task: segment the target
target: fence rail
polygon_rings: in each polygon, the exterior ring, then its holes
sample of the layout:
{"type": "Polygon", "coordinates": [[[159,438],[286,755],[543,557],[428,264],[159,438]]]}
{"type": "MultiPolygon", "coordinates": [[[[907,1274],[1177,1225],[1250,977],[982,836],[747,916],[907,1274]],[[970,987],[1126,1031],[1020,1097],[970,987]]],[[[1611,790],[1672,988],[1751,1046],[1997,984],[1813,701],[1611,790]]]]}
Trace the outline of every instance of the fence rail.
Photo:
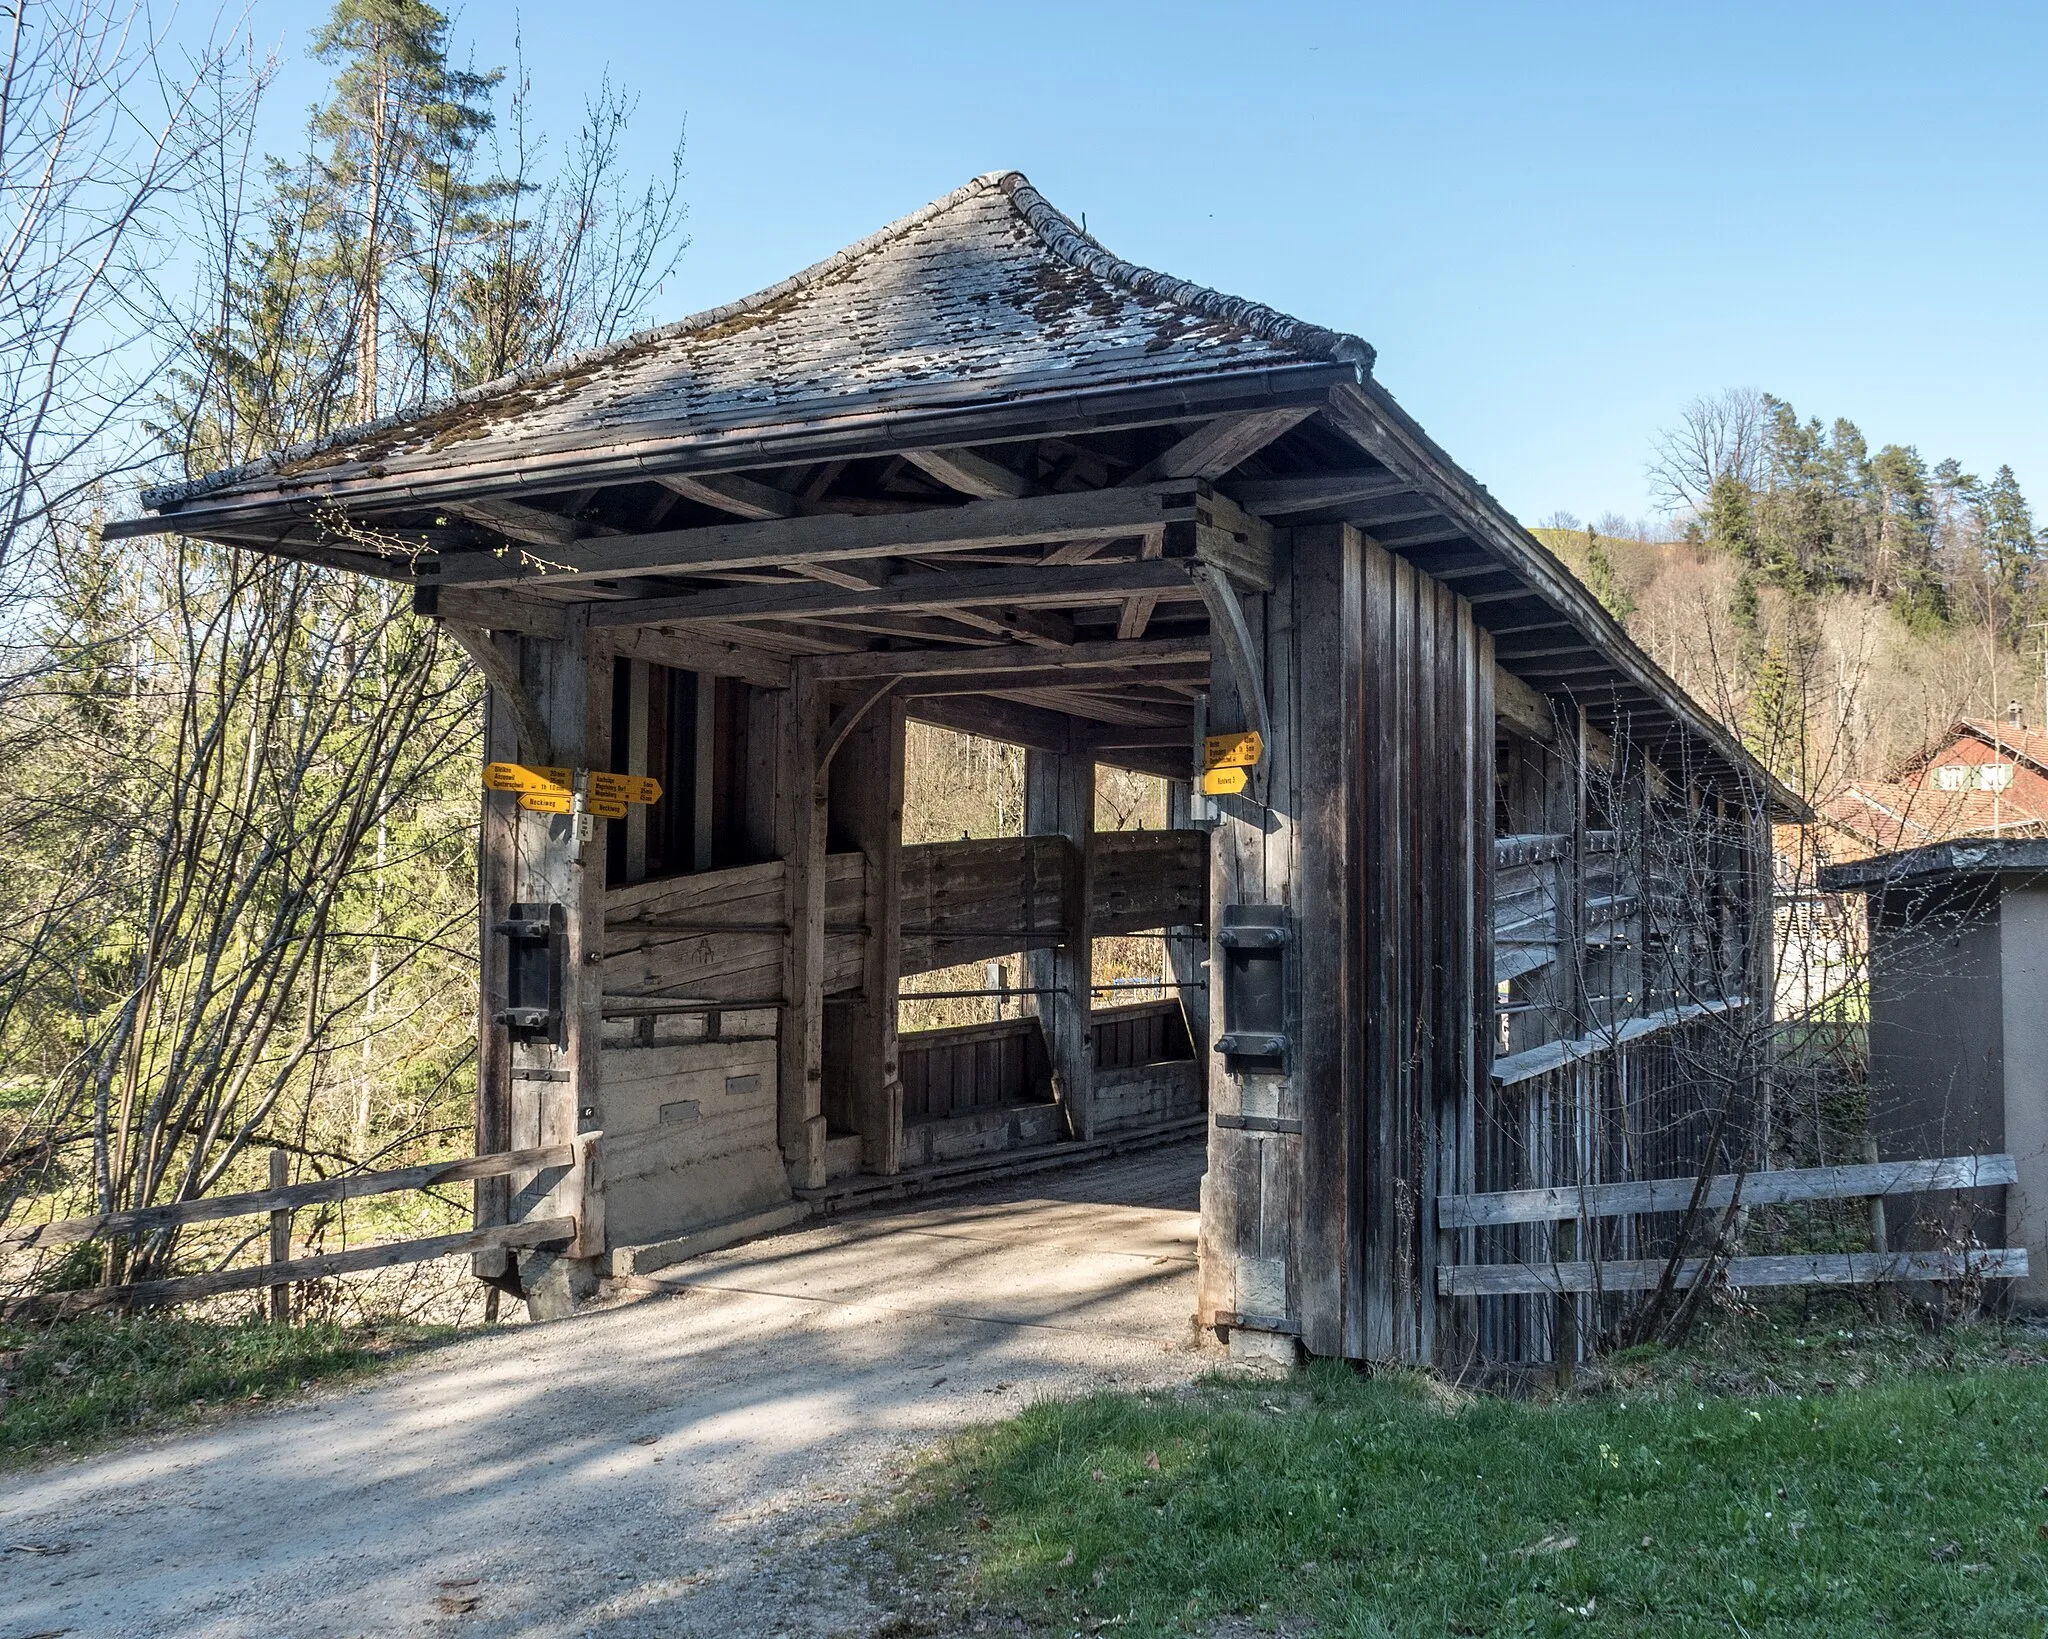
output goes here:
{"type": "Polygon", "coordinates": [[[81,1242],[107,1235],[124,1235],[266,1212],[295,1210],[301,1207],[505,1175],[523,1169],[574,1165],[575,1147],[567,1144],[463,1158],[384,1172],[348,1174],[286,1186],[0,1230],[0,1249],[30,1249],[81,1242]]]}
{"type": "MultiPolygon", "coordinates": [[[[1858,1285],[1911,1280],[1953,1280],[1966,1277],[2009,1279],[2028,1275],[2028,1253],[2022,1248],[1958,1253],[1835,1253],[1683,1260],[1675,1272],[1674,1285],[1682,1289],[1696,1283],[1703,1270],[1721,1275],[1736,1288],[1793,1285],[1858,1285]]],[[[1667,1259],[1452,1266],[1438,1268],[1438,1290],[1445,1297],[1469,1297],[1651,1290],[1661,1284],[1670,1265],[1667,1259]]]]}
{"type": "Polygon", "coordinates": [[[592,1132],[571,1143],[474,1156],[383,1172],[350,1174],[291,1185],[282,1183],[284,1151],[272,1151],[272,1188],[0,1230],[0,1250],[28,1250],[266,1213],[270,1216],[270,1260],[264,1263],[200,1274],[39,1294],[11,1299],[0,1305],[3,1318],[56,1317],[110,1308],[124,1309],[269,1287],[272,1319],[286,1319],[284,1296],[290,1284],[493,1249],[532,1248],[576,1240],[579,1220],[565,1216],[488,1226],[454,1234],[381,1243],[298,1259],[289,1258],[291,1213],[307,1206],[515,1174],[581,1165],[579,1152],[600,1136],[592,1132]]]}
{"type": "MultiPolygon", "coordinates": [[[[2009,1185],[2018,1181],[2014,1157],[2000,1154],[1717,1175],[1709,1179],[1700,1201],[1702,1208],[1722,1209],[1738,1198],[1746,1205],[1769,1205],[1821,1199],[1852,1199],[1886,1195],[2009,1185]]],[[[1589,1185],[1561,1185],[1513,1191],[1440,1197],[1437,1204],[1439,1226],[1446,1229],[1553,1222],[1687,1210],[1700,1183],[1695,1177],[1676,1177],[1589,1185]]]]}

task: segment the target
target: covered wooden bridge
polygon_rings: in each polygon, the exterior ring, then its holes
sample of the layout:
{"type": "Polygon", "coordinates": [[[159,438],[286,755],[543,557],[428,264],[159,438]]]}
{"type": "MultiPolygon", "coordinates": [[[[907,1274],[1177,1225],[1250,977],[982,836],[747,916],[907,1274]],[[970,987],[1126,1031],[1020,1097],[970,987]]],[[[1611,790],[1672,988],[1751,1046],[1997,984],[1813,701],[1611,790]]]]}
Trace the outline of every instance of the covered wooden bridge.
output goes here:
{"type": "Polygon", "coordinates": [[[145,498],[157,517],[116,529],[175,531],[399,582],[474,655],[491,681],[490,760],[570,771],[570,814],[484,799],[480,1150],[579,1142],[575,1168],[479,1185],[479,1221],[574,1216],[578,1240],[479,1268],[530,1295],[791,1211],[930,1175],[1208,1128],[1201,1317],[1244,1343],[1367,1358],[1542,1357],[1559,1325],[1546,1300],[1490,1295],[1486,1265],[1558,1256],[1551,1226],[1462,1227],[1450,1199],[1685,1161],[1713,1111],[1673,1046],[1765,999],[1768,814],[1791,805],[1547,552],[1425,436],[1376,380],[1367,343],[1117,260],[1014,173],[985,177],[765,292],[549,369],[145,498]],[[906,718],[1028,747],[1024,835],[906,848],[900,840],[906,718]],[[968,1032],[898,1033],[904,976],[1027,950],[1034,1018],[968,1032]],[[1093,1008],[1091,939],[1161,929],[1182,1005],[1093,1008]],[[1097,766],[1137,769],[1171,781],[1171,830],[1096,835],[1097,766]],[[1242,791],[1204,794],[1204,736],[1259,735],[1242,791]],[[589,773],[653,774],[665,794],[616,818],[589,773]]]}

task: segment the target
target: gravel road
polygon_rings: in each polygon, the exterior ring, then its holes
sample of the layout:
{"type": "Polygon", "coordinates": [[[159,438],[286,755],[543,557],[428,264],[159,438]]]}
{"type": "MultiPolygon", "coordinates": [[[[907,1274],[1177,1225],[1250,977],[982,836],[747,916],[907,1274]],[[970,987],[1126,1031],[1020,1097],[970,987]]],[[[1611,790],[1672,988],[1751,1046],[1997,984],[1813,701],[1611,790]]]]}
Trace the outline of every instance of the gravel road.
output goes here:
{"type": "Polygon", "coordinates": [[[936,1438],[1050,1395],[1183,1383],[1218,1361],[1191,1331],[1199,1142],[795,1231],[663,1270],[654,1289],[553,1325],[506,1326],[351,1390],[317,1392],[265,1413],[7,1477],[0,1501],[0,1639],[48,1635],[201,1639],[415,1635],[534,1639],[581,1635],[872,1635],[896,1622],[895,1594],[877,1604],[845,1538],[858,1512],[936,1438]]]}

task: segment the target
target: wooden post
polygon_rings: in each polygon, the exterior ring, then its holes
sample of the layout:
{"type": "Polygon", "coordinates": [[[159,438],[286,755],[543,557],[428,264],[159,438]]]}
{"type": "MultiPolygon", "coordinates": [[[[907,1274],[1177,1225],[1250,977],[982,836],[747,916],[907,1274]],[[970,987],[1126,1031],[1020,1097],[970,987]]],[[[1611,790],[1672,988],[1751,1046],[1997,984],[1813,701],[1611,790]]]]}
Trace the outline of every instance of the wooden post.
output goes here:
{"type": "Polygon", "coordinates": [[[836,754],[829,772],[831,830],[865,859],[864,923],[866,927],[861,996],[828,1010],[826,1071],[834,1096],[829,1108],[845,1107],[843,1119],[862,1137],[862,1168],[886,1176],[901,1170],[903,1091],[898,1076],[898,993],[901,964],[899,909],[906,711],[902,699],[890,698],[871,708],[836,754]]]}
{"type": "MultiPolygon", "coordinates": [[[[1182,925],[1166,928],[1166,954],[1198,1062],[1206,1064],[1210,1038],[1210,980],[1208,964],[1208,928],[1182,925]]],[[[1168,781],[1168,826],[1177,830],[1191,827],[1192,785],[1188,780],[1168,781]]]]}
{"type": "MultiPolygon", "coordinates": [[[[649,770],[651,665],[642,659],[620,660],[618,664],[626,670],[626,705],[625,744],[617,749],[622,772],[644,776],[649,770]]],[[[649,808],[637,803],[629,806],[624,825],[623,881],[630,883],[643,881],[647,874],[649,808]]],[[[671,770],[667,776],[672,784],[676,776],[671,770]]]]}
{"type": "MultiPolygon", "coordinates": [[[[505,1041],[510,1061],[508,1143],[494,1147],[521,1148],[568,1145],[602,1129],[601,1071],[606,825],[589,819],[580,838],[578,816],[528,813],[501,795],[490,799],[511,829],[502,882],[483,885],[486,908],[515,902],[562,907],[565,945],[558,1039],[506,1041],[506,1027],[486,1018],[487,1041],[505,1041]]],[[[558,760],[577,769],[610,769],[612,655],[605,645],[592,639],[586,609],[570,613],[563,638],[522,640],[523,679],[549,729],[558,760]]],[[[571,1170],[512,1175],[509,1218],[573,1218],[579,1229],[568,1253],[523,1249],[516,1254],[523,1290],[537,1319],[563,1313],[596,1289],[593,1259],[605,1243],[604,1205],[595,1154],[586,1150],[571,1170]]],[[[487,952],[505,942],[487,918],[484,937],[487,952]]]]}
{"type": "Polygon", "coordinates": [[[1027,969],[1032,987],[1053,992],[1034,998],[1047,1038],[1056,1092],[1072,1136],[1083,1141],[1093,1136],[1091,993],[1092,977],[1092,892],[1095,789],[1093,758],[1085,751],[1055,752],[1027,751],[1024,819],[1026,835],[1061,835],[1071,846],[1062,913],[1063,941],[1055,950],[1029,952],[1027,969]]]}
{"type": "MultiPolygon", "coordinates": [[[[475,1105],[475,1154],[494,1154],[512,1148],[512,1052],[508,1033],[495,1020],[509,1002],[507,945],[493,930],[505,918],[516,893],[516,844],[522,816],[512,800],[479,793],[482,809],[478,846],[479,908],[479,954],[478,1081],[475,1105]]],[[[515,714],[494,688],[487,692],[484,737],[484,761],[517,761],[520,756],[515,714]]],[[[473,1186],[473,1223],[479,1230],[509,1223],[512,1184],[508,1176],[479,1179],[473,1186]]],[[[496,1246],[472,1255],[472,1270],[479,1280],[503,1280],[512,1269],[512,1253],[496,1246]]],[[[485,640],[504,650],[508,669],[517,672],[521,639],[503,634],[489,634],[485,640]]]]}
{"type": "MultiPolygon", "coordinates": [[[[273,1266],[290,1262],[292,1212],[287,1208],[269,1213],[269,1261],[273,1266]]],[[[269,1318],[274,1325],[289,1324],[289,1284],[282,1283],[269,1286],[269,1318]]],[[[283,1148],[272,1148],[269,1153],[269,1184],[274,1191],[289,1185],[289,1157],[283,1148]]]]}
{"type": "Polygon", "coordinates": [[[783,1009],[778,1030],[778,1137],[792,1189],[816,1189],[824,1186],[826,1122],[822,1102],[825,869],[829,789],[818,765],[826,724],[827,693],[811,666],[798,662],[785,699],[779,738],[780,757],[778,846],[785,863],[787,937],[784,945],[783,1009]]]}

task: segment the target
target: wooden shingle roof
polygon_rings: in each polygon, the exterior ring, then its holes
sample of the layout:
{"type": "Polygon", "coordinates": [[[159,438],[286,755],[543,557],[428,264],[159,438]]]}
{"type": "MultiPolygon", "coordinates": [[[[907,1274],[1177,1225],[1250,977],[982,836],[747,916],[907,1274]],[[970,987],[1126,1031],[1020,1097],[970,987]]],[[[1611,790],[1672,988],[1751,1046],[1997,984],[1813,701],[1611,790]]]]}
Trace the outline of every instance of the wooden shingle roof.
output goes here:
{"type": "Polygon", "coordinates": [[[753,295],[554,365],[191,483],[148,491],[143,501],[154,510],[255,488],[289,487],[292,477],[388,476],[501,466],[509,456],[544,457],[601,442],[613,449],[671,445],[679,433],[724,440],[903,407],[1165,385],[1228,373],[1331,362],[1370,367],[1374,352],[1364,341],[1117,259],[1047,202],[1020,172],[987,174],[824,261],[753,295]]]}
{"type": "Polygon", "coordinates": [[[1145,736],[1159,766],[1186,762],[1192,706],[1205,687],[1215,581],[1192,573],[1199,562],[1255,590],[1269,581],[1280,530],[1341,521],[1469,600],[1506,674],[1630,737],[1651,757],[1763,793],[1781,818],[1806,812],[1723,727],[1667,677],[1559,561],[1428,437],[1373,374],[1374,350],[1361,339],[1117,259],[1013,171],[982,177],[826,260],[757,294],[530,373],[142,497],[155,516],[110,523],[109,538],[173,531],[412,585],[417,605],[459,625],[554,635],[567,615],[663,649],[673,662],[771,682],[799,658],[870,670],[943,658],[1011,667],[990,731],[1031,743],[1024,705],[1050,740],[1079,720],[1145,736]]]}

